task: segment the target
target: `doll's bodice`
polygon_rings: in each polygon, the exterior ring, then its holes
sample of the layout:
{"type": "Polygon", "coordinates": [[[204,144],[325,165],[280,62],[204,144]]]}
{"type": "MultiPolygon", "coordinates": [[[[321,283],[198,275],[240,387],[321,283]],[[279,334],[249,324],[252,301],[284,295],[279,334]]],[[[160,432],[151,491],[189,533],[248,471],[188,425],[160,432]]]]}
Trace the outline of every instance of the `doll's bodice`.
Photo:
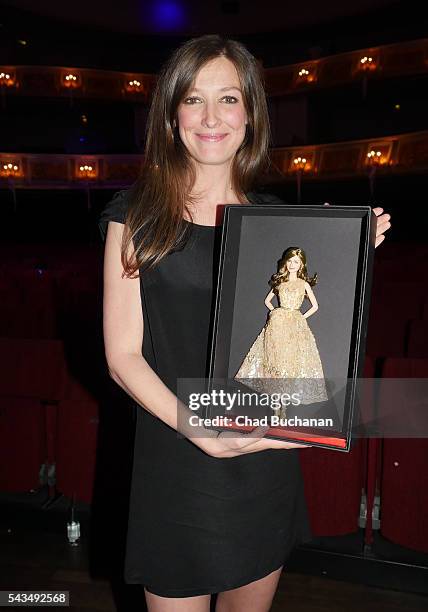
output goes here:
{"type": "Polygon", "coordinates": [[[289,310],[299,310],[304,299],[305,293],[305,281],[298,277],[297,279],[281,283],[278,287],[278,298],[280,307],[289,310]]]}

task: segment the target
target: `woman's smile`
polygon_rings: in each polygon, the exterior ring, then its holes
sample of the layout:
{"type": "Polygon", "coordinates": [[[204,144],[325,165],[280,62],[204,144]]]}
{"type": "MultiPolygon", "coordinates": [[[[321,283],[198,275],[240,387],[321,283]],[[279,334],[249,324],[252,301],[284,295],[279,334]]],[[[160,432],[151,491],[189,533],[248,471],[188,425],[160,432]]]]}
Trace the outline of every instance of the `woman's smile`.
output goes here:
{"type": "Polygon", "coordinates": [[[219,142],[223,140],[227,135],[228,134],[196,134],[197,137],[206,142],[219,142]]]}

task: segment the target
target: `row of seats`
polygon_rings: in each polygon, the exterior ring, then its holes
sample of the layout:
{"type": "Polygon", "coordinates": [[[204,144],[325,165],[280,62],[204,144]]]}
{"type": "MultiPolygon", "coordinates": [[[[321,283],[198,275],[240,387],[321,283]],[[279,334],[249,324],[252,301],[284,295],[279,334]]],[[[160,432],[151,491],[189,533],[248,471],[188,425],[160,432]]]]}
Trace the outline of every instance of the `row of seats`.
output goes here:
{"type": "Polygon", "coordinates": [[[362,387],[361,410],[363,424],[373,424],[376,416],[378,424],[382,425],[382,417],[386,414],[388,419],[395,418],[394,437],[375,437],[372,430],[369,436],[356,438],[348,454],[317,448],[311,448],[299,451],[313,536],[338,536],[356,532],[358,527],[362,491],[366,497],[366,511],[365,544],[373,544],[373,528],[372,515],[376,494],[380,495],[380,531],[383,537],[398,545],[423,553],[428,553],[428,525],[425,518],[428,501],[428,490],[425,483],[428,466],[428,447],[427,428],[422,426],[426,421],[423,417],[424,410],[419,401],[425,402],[426,396],[418,398],[414,390],[425,390],[425,381],[428,377],[428,359],[388,358],[382,362],[380,388],[374,386],[376,361],[368,355],[365,360],[363,376],[367,379],[367,384],[362,387]],[[405,437],[406,431],[402,427],[404,418],[413,419],[416,424],[411,437],[405,437]],[[398,379],[406,379],[406,385],[396,384],[389,388],[387,379],[394,379],[393,383],[398,383],[398,379]],[[391,412],[391,393],[395,394],[393,401],[398,413],[391,412]],[[418,379],[412,388],[408,379],[418,379]],[[409,389],[413,392],[412,402],[409,401],[409,389]]]}
{"type": "Polygon", "coordinates": [[[375,318],[369,320],[369,327],[366,350],[369,355],[373,357],[400,357],[419,358],[428,357],[428,319],[415,319],[403,321],[375,318]]]}
{"type": "Polygon", "coordinates": [[[413,357],[428,357],[428,287],[423,281],[423,276],[417,281],[402,280],[401,277],[394,280],[387,280],[378,274],[374,278],[370,308],[367,339],[367,354],[376,357],[400,357],[404,356],[413,357]]]}
{"type": "MultiPolygon", "coordinates": [[[[102,267],[99,261],[99,267],[90,268],[82,275],[71,267],[47,269],[22,267],[17,264],[9,269],[0,271],[0,337],[61,339],[69,336],[84,335],[100,328],[102,313],[102,267]]],[[[368,326],[367,343],[367,353],[374,357],[428,357],[428,288],[421,278],[417,281],[403,281],[401,276],[393,280],[386,280],[379,271],[379,266],[392,263],[403,264],[401,260],[381,260],[375,272],[368,326]]]]}
{"type": "Polygon", "coordinates": [[[95,330],[100,322],[102,313],[102,280],[100,276],[71,274],[63,270],[21,269],[12,273],[0,275],[0,337],[60,339],[76,334],[85,335],[89,329],[95,330]]]}
{"type": "Polygon", "coordinates": [[[428,255],[424,254],[418,257],[412,250],[410,246],[410,251],[404,254],[399,252],[391,256],[387,259],[381,257],[380,253],[376,252],[374,267],[374,275],[381,278],[386,282],[396,282],[404,281],[409,283],[414,282],[420,282],[423,278],[423,267],[428,258],[428,255]]]}
{"type": "MultiPolygon", "coordinates": [[[[60,340],[11,339],[0,338],[0,362],[3,375],[0,380],[0,491],[26,491],[38,488],[43,480],[42,476],[51,473],[54,465],[57,489],[65,495],[87,503],[92,503],[100,429],[104,423],[102,407],[111,402],[117,424],[126,417],[110,394],[114,385],[110,386],[102,357],[102,348],[81,345],[74,355],[60,340]]],[[[347,453],[312,447],[300,453],[312,530],[315,536],[347,534],[357,531],[362,489],[368,492],[369,503],[373,504],[374,491],[380,486],[382,503],[382,533],[395,543],[428,553],[428,528],[423,510],[428,502],[425,475],[428,469],[428,440],[383,440],[383,446],[372,449],[370,440],[360,438],[347,453]],[[397,498],[401,502],[397,511],[397,498]]],[[[428,377],[428,360],[387,359],[383,366],[383,375],[402,377],[428,377]]],[[[116,456],[132,452],[128,441],[124,442],[119,434],[112,442],[116,456]]],[[[374,378],[374,360],[367,358],[364,373],[367,378],[374,378]]],[[[370,409],[370,398],[365,396],[367,403],[370,409]]]]}
{"type": "Polygon", "coordinates": [[[28,491],[40,487],[40,473],[47,474],[52,466],[56,465],[57,485],[68,497],[75,493],[77,498],[87,502],[91,502],[95,463],[95,455],[98,424],[99,399],[103,386],[103,365],[92,344],[79,343],[79,351],[75,354],[68,352],[61,340],[0,338],[0,365],[2,372],[0,379],[0,491],[28,491]]]}

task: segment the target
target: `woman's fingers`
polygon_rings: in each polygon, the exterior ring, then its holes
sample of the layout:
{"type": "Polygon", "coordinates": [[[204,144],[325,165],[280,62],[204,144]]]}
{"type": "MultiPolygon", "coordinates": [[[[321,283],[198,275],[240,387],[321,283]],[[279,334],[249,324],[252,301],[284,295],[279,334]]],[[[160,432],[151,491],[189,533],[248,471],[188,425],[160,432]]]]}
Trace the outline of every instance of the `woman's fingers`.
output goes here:
{"type": "Polygon", "coordinates": [[[377,218],[376,235],[375,247],[377,247],[384,241],[385,237],[384,233],[391,227],[390,218],[391,220],[391,215],[387,213],[384,213],[384,209],[380,207],[372,208],[377,218]]]}
{"type": "Polygon", "coordinates": [[[313,446],[309,444],[304,444],[271,438],[263,438],[270,427],[261,425],[252,430],[250,433],[243,433],[230,430],[223,431],[220,439],[227,448],[227,450],[234,451],[241,453],[245,453],[256,447],[260,447],[259,450],[276,449],[282,449],[305,448],[313,446]]]}
{"type": "Polygon", "coordinates": [[[382,235],[378,237],[377,236],[375,243],[375,248],[376,248],[384,241],[385,237],[386,236],[382,235]]]}
{"type": "Polygon", "coordinates": [[[248,437],[255,438],[263,438],[264,436],[270,428],[270,426],[266,425],[260,425],[256,427],[249,433],[244,435],[248,438],[248,437]]]}

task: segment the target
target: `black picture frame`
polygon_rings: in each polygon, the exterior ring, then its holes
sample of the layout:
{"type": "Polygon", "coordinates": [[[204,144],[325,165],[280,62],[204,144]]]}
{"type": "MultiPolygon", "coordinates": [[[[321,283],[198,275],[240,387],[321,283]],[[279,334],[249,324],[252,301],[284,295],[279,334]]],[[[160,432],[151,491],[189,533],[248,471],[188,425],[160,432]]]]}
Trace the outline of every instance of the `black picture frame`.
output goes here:
{"type": "MultiPolygon", "coordinates": [[[[219,259],[208,385],[209,393],[220,384],[221,388],[252,391],[233,376],[237,368],[257,335],[266,323],[265,317],[270,315],[263,301],[270,289],[268,281],[277,270],[277,263],[288,246],[298,246],[306,251],[309,276],[317,271],[318,281],[313,287],[320,309],[307,319],[316,340],[325,374],[325,383],[330,385],[329,402],[304,407],[305,411],[295,412],[306,418],[333,415],[335,419],[332,427],[273,427],[266,433],[266,437],[348,452],[351,444],[352,430],[357,412],[357,383],[363,372],[372,280],[376,230],[376,218],[370,206],[348,205],[229,205],[225,207],[219,259]]],[[[230,428],[240,431],[250,431],[253,427],[234,425],[230,428]]],[[[206,418],[214,416],[211,405],[206,410],[206,418]]],[[[215,427],[220,430],[231,427],[215,427]]]]}

